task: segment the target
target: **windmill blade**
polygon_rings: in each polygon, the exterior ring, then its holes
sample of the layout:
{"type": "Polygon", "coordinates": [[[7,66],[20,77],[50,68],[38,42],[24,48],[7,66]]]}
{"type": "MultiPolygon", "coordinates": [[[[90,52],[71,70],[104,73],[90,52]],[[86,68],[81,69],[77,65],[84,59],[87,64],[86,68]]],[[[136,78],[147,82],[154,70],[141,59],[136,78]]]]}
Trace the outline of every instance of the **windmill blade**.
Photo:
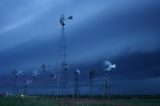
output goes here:
{"type": "Polygon", "coordinates": [[[18,71],[15,69],[12,71],[12,74],[16,77],[20,75],[23,75],[24,73],[22,70],[18,71]]]}
{"type": "Polygon", "coordinates": [[[25,85],[31,85],[32,84],[32,80],[25,80],[25,85]]]}
{"type": "Polygon", "coordinates": [[[56,74],[55,73],[51,73],[50,76],[50,77],[52,81],[56,80],[56,74]]]}
{"type": "Polygon", "coordinates": [[[68,19],[72,20],[73,18],[73,16],[69,16],[68,19]]]}
{"type": "Polygon", "coordinates": [[[108,61],[106,61],[104,62],[105,66],[110,66],[112,64],[108,61]]]}
{"type": "Polygon", "coordinates": [[[40,75],[40,72],[39,72],[35,70],[34,70],[32,74],[32,76],[34,79],[40,75]]]}
{"type": "Polygon", "coordinates": [[[78,69],[76,69],[76,72],[79,76],[80,74],[80,70],[78,69]]]}
{"type": "Polygon", "coordinates": [[[110,61],[106,60],[104,66],[105,64],[105,71],[109,71],[114,68],[116,68],[116,65],[114,64],[112,65],[110,61]]]}
{"type": "Polygon", "coordinates": [[[15,75],[17,74],[17,70],[15,69],[13,69],[12,74],[15,75]]]}
{"type": "Polygon", "coordinates": [[[60,18],[60,23],[63,27],[65,25],[64,21],[65,19],[63,14],[60,18]]]}
{"type": "Polygon", "coordinates": [[[37,71],[33,71],[32,75],[34,79],[36,78],[38,74],[37,71]]]}
{"type": "Polygon", "coordinates": [[[23,75],[24,74],[23,70],[21,70],[17,72],[17,75],[23,75]]]}
{"type": "Polygon", "coordinates": [[[33,71],[33,76],[37,76],[38,72],[37,74],[37,71],[33,71]]]}
{"type": "Polygon", "coordinates": [[[112,64],[114,65],[111,65],[111,68],[116,68],[116,64],[112,64]]]}

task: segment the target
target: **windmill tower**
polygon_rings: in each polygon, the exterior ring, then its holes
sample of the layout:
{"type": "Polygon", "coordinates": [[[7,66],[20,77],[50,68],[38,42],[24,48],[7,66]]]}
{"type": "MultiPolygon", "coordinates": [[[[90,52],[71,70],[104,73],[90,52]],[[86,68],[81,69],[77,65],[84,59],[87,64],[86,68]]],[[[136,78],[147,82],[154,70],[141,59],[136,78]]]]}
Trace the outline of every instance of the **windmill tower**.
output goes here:
{"type": "Polygon", "coordinates": [[[54,84],[56,79],[56,74],[54,73],[50,73],[49,78],[51,79],[52,83],[51,82],[52,89],[51,93],[53,97],[55,95],[54,92],[54,86],[55,88],[54,84]]]}
{"type": "Polygon", "coordinates": [[[19,76],[24,74],[24,72],[22,70],[18,71],[16,70],[18,69],[13,69],[12,73],[14,78],[13,87],[12,91],[13,90],[12,92],[16,94],[18,93],[18,78],[19,76]]]}
{"type": "Polygon", "coordinates": [[[91,98],[93,95],[93,80],[96,74],[97,74],[94,70],[90,70],[89,73],[89,97],[91,98]]]}
{"type": "Polygon", "coordinates": [[[75,84],[74,95],[74,99],[76,97],[77,99],[80,95],[79,83],[79,79],[80,71],[81,70],[77,69],[75,71],[75,84]]]}
{"type": "Polygon", "coordinates": [[[13,69],[12,73],[13,75],[13,84],[12,93],[16,93],[17,89],[16,91],[17,87],[17,69],[13,69]]]}
{"type": "Polygon", "coordinates": [[[60,71],[57,71],[57,78],[58,76],[57,81],[57,98],[59,95],[63,96],[61,95],[67,96],[68,92],[68,88],[67,87],[69,83],[68,74],[68,64],[66,58],[66,44],[65,29],[65,24],[66,26],[65,21],[68,20],[72,20],[73,18],[74,17],[70,16],[66,18],[63,14],[60,18],[61,32],[61,40],[60,44],[58,57],[57,61],[59,61],[56,63],[60,63],[60,71]]]}
{"type": "Polygon", "coordinates": [[[27,90],[28,86],[32,84],[32,80],[27,80],[29,79],[25,80],[24,81],[24,85],[23,94],[26,95],[27,94],[27,90]]]}
{"type": "MultiPolygon", "coordinates": [[[[46,80],[44,79],[48,78],[48,69],[49,65],[44,63],[42,64],[41,65],[41,69],[42,71],[41,76],[41,80],[46,80]]],[[[46,94],[46,89],[43,89],[41,93],[42,93],[43,96],[47,95],[46,94]]]]}
{"type": "Polygon", "coordinates": [[[43,72],[46,72],[47,65],[46,64],[42,64],[41,67],[43,72]]]}
{"type": "Polygon", "coordinates": [[[110,99],[110,88],[109,75],[109,71],[110,71],[114,68],[116,68],[116,66],[114,63],[113,65],[107,60],[106,59],[104,63],[105,67],[105,70],[104,68],[105,74],[105,79],[106,77],[105,82],[105,94],[107,97],[107,99],[110,99]]]}

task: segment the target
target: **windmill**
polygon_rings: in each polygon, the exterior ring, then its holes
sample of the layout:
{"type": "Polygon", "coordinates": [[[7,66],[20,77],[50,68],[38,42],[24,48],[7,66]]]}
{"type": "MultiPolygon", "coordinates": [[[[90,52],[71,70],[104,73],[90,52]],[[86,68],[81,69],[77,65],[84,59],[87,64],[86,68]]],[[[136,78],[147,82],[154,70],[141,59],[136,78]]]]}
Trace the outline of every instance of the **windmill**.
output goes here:
{"type": "Polygon", "coordinates": [[[12,92],[15,93],[16,93],[17,89],[16,91],[17,85],[17,69],[13,69],[12,71],[13,77],[14,78],[13,81],[13,85],[12,92]]]}
{"type": "Polygon", "coordinates": [[[19,76],[24,74],[24,73],[21,69],[19,72],[16,68],[12,70],[13,77],[14,77],[13,87],[12,91],[13,89],[12,93],[13,91],[16,95],[17,92],[18,87],[17,89],[18,86],[18,78],[19,76]]]}
{"type": "Polygon", "coordinates": [[[32,76],[35,81],[36,77],[40,75],[40,72],[39,72],[35,70],[32,72],[32,76]]]}
{"type": "Polygon", "coordinates": [[[41,67],[43,72],[46,72],[47,65],[46,64],[42,64],[41,67]]]}
{"type": "Polygon", "coordinates": [[[54,87],[54,83],[56,79],[56,74],[54,73],[50,73],[49,78],[51,79],[52,83],[52,95],[54,95],[54,89],[53,91],[54,87]]]}
{"type": "Polygon", "coordinates": [[[24,87],[23,94],[26,95],[27,94],[27,90],[28,86],[32,84],[32,80],[27,80],[29,79],[25,80],[24,81],[24,87]]]}
{"type": "Polygon", "coordinates": [[[60,53],[58,55],[59,58],[56,60],[60,62],[61,66],[60,67],[62,68],[60,68],[63,74],[62,76],[58,70],[57,75],[58,78],[57,79],[58,86],[57,84],[57,99],[60,92],[63,92],[63,95],[66,96],[67,96],[68,90],[67,91],[68,81],[68,64],[66,60],[66,45],[65,30],[65,25],[66,25],[65,21],[70,20],[74,19],[73,18],[73,16],[65,17],[63,14],[60,18],[60,24],[62,28],[61,29],[61,40],[60,44],[61,42],[60,46],[61,45],[59,49],[60,49],[59,51],[60,53]],[[63,89],[61,88],[63,85],[63,89]],[[60,78],[61,77],[63,78],[60,78]]]}
{"type": "Polygon", "coordinates": [[[77,69],[75,71],[75,86],[74,93],[74,97],[78,98],[80,95],[79,83],[79,79],[80,71],[81,70],[77,69]]]}
{"type": "Polygon", "coordinates": [[[91,70],[93,69],[89,70],[89,97],[92,97],[93,93],[93,80],[97,73],[93,70],[91,70]]]}
{"type": "Polygon", "coordinates": [[[105,68],[105,70],[104,68],[106,80],[105,83],[105,94],[107,97],[107,99],[110,99],[110,89],[109,76],[109,71],[110,71],[115,68],[116,68],[116,66],[114,63],[113,65],[109,62],[111,61],[105,60],[104,64],[105,68]]]}
{"type": "MultiPolygon", "coordinates": [[[[47,64],[42,63],[44,64],[41,64],[41,68],[43,73],[41,74],[41,78],[45,79],[46,77],[48,80],[49,73],[49,69],[47,69],[51,66],[47,64]]],[[[43,92],[43,95],[45,95],[45,92],[43,92]]]]}

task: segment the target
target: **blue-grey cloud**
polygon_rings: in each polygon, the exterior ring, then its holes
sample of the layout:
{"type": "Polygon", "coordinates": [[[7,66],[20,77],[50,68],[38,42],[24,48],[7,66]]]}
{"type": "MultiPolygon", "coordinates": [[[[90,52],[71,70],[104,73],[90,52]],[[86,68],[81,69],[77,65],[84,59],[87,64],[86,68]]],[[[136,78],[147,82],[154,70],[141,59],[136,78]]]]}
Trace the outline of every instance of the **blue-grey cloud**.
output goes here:
{"type": "Polygon", "coordinates": [[[50,63],[53,69],[56,60],[58,47],[59,43],[61,26],[59,24],[59,18],[64,12],[65,16],[73,15],[74,19],[71,21],[66,21],[67,51],[67,59],[69,63],[74,64],[82,70],[83,77],[81,80],[87,79],[87,70],[94,68],[95,70],[99,70],[99,76],[100,80],[103,80],[103,68],[102,64],[105,58],[108,58],[117,64],[117,71],[110,72],[114,81],[118,80],[133,79],[139,80],[151,78],[156,81],[160,74],[158,71],[159,69],[159,56],[160,46],[158,45],[160,38],[159,34],[160,20],[160,2],[156,0],[143,0],[139,1],[123,0],[116,1],[96,0],[83,0],[79,1],[71,0],[66,1],[58,0],[35,0],[33,1],[17,0],[11,1],[8,0],[0,2],[0,15],[1,13],[0,22],[0,67],[1,71],[0,72],[2,76],[11,73],[11,70],[15,67],[23,68],[27,73],[31,72],[35,68],[40,70],[40,64],[45,63],[50,63]]]}

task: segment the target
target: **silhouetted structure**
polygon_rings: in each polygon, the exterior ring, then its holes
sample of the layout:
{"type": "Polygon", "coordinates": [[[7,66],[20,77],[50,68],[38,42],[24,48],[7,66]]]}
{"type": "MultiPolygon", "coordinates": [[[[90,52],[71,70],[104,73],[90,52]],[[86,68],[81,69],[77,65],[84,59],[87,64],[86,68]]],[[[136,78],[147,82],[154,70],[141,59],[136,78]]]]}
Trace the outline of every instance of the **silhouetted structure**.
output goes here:
{"type": "Polygon", "coordinates": [[[116,68],[116,67],[115,63],[113,66],[108,60],[105,60],[104,64],[105,66],[105,70],[104,68],[105,74],[105,79],[106,77],[105,82],[105,94],[107,97],[107,99],[110,99],[110,88],[109,75],[109,71],[114,68],[116,68]]]}
{"type": "Polygon", "coordinates": [[[89,97],[91,98],[93,94],[93,80],[95,76],[97,73],[96,74],[94,70],[89,70],[89,97]]]}
{"type": "Polygon", "coordinates": [[[77,69],[75,71],[75,83],[74,94],[74,98],[78,98],[80,95],[79,83],[79,79],[80,71],[81,70],[77,69]]]}
{"type": "Polygon", "coordinates": [[[59,95],[63,96],[61,95],[67,96],[69,91],[68,92],[69,87],[68,89],[69,84],[68,69],[68,64],[66,58],[66,45],[65,30],[65,20],[69,19],[70,20],[74,18],[71,16],[67,18],[63,17],[65,16],[63,14],[60,18],[60,25],[62,26],[61,31],[61,40],[59,48],[57,60],[56,65],[59,65],[60,63],[60,68],[58,68],[57,73],[57,99],[59,95]]]}

